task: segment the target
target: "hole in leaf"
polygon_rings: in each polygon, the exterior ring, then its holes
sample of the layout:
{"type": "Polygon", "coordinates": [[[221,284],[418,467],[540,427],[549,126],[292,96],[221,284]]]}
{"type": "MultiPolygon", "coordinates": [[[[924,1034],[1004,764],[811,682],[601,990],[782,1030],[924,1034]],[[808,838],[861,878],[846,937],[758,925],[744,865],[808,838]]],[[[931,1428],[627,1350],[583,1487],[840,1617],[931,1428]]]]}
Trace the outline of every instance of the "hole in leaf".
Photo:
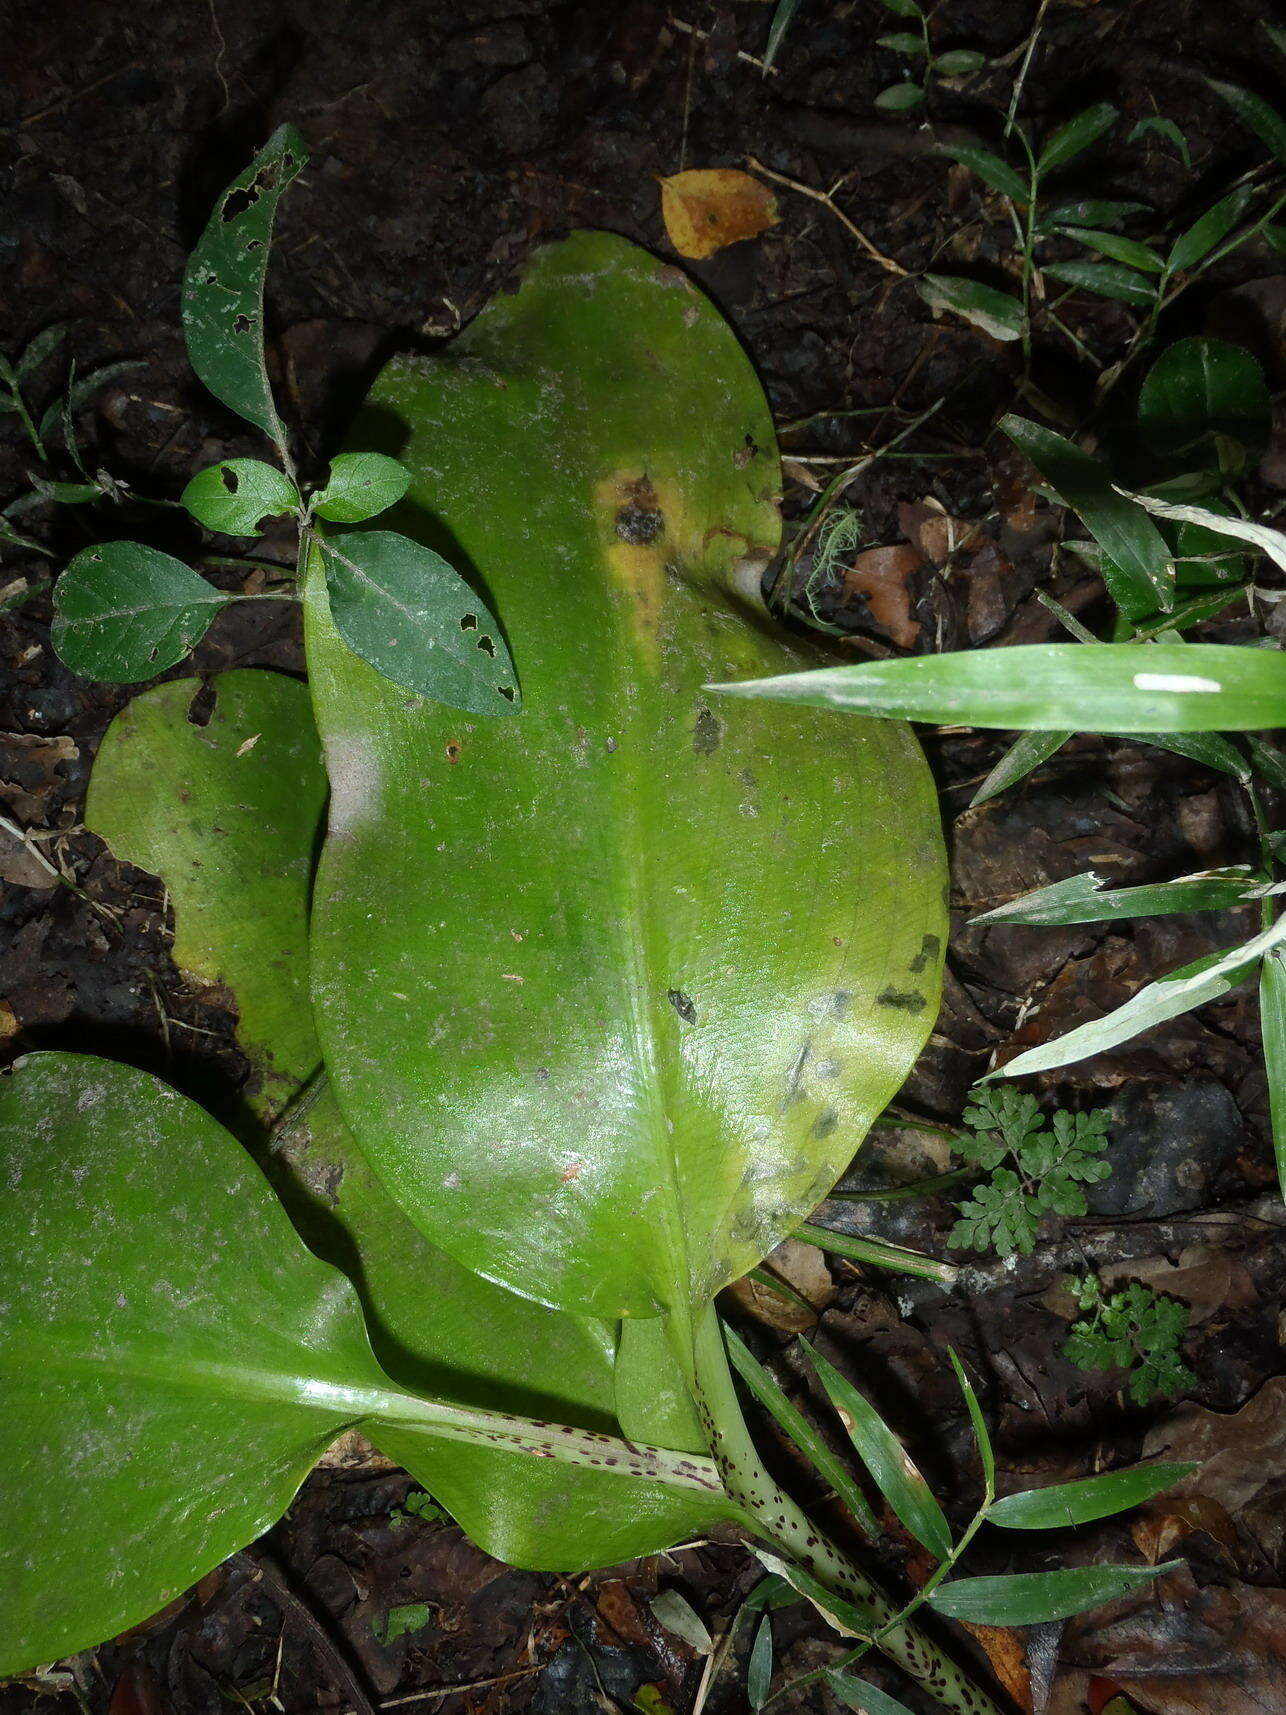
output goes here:
{"type": "Polygon", "coordinates": [[[478,638],[476,647],[486,653],[494,659],[496,655],[496,647],[492,638],[488,634],[483,634],[478,638]]]}
{"type": "Polygon", "coordinates": [[[471,613],[467,613],[461,617],[459,622],[461,630],[466,632],[472,630],[476,630],[478,625],[478,619],[476,615],[471,613]]]}
{"type": "Polygon", "coordinates": [[[188,706],[186,717],[188,723],[200,728],[208,726],[214,712],[216,701],[216,692],[213,684],[204,680],[199,685],[188,706]]]}
{"type": "Polygon", "coordinates": [[[516,701],[516,689],[507,685],[501,685],[497,687],[500,695],[506,698],[511,704],[516,701]]]}
{"type": "Polygon", "coordinates": [[[230,494],[237,493],[239,486],[239,479],[236,471],[226,464],[220,467],[220,477],[225,490],[230,494]]]}
{"type": "Polygon", "coordinates": [[[239,334],[249,333],[254,327],[254,319],[248,315],[240,314],[233,321],[233,331],[239,334]]]}
{"type": "Polygon", "coordinates": [[[262,193],[262,188],[257,177],[249,186],[228,192],[221,209],[221,218],[224,223],[230,223],[240,217],[257,203],[262,193]]]}
{"type": "Polygon", "coordinates": [[[263,241],[257,238],[253,238],[246,243],[244,251],[248,254],[263,249],[263,241]]]}

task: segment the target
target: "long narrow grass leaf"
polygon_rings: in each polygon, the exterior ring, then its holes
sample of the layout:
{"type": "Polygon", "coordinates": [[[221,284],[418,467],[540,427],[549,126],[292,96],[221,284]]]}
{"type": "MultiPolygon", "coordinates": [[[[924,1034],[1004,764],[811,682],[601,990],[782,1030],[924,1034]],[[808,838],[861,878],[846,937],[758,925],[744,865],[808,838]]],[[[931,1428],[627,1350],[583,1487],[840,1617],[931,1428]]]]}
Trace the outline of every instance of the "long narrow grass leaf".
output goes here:
{"type": "Polygon", "coordinates": [[[958,1277],[958,1270],[952,1265],[907,1248],[885,1242],[837,1232],[806,1222],[797,1228],[793,1237],[853,1261],[951,1286],[958,1277]]]}
{"type": "Polygon", "coordinates": [[[724,1333],[729,1359],[734,1369],[754,1397],[774,1419],[782,1430],[834,1490],[867,1536],[874,1541],[883,1534],[873,1512],[850,1470],[789,1400],[770,1372],[758,1362],[733,1329],[724,1324],[724,1333]]]}
{"type": "MultiPolygon", "coordinates": [[[[986,926],[1006,923],[1033,926],[1060,926],[1233,908],[1263,897],[1264,888],[1247,866],[1235,870],[1204,872],[1156,884],[1107,889],[1094,871],[1073,876],[1034,891],[970,919],[970,926],[986,926]]],[[[1286,882],[1270,890],[1286,889],[1286,882]]]]}
{"type": "Polygon", "coordinates": [[[1286,957],[1281,948],[1276,948],[1265,958],[1261,973],[1260,1000],[1261,1027],[1267,1076],[1274,1153],[1282,1196],[1286,1199],[1286,957]]]}
{"type": "Polygon", "coordinates": [[[974,1624],[1005,1626],[1034,1625],[1068,1617],[1087,1610],[1181,1566],[1183,1562],[1173,1561],[1152,1567],[1105,1565],[1041,1573],[965,1578],[944,1583],[929,1599],[929,1604],[940,1613],[974,1624]]]}
{"type": "Polygon", "coordinates": [[[801,1338],[800,1342],[866,1467],[901,1523],[938,1560],[946,1560],[953,1550],[949,1524],[927,1483],[907,1455],[901,1443],[872,1406],[822,1355],[801,1338]]]}
{"type": "Polygon", "coordinates": [[[1008,1529],[1037,1530],[1074,1526],[1123,1512],[1162,1492],[1199,1468],[1197,1462],[1177,1462],[1137,1466],[1084,1479],[1011,1494],[995,1502],[987,1511],[988,1522],[1008,1529]]]}

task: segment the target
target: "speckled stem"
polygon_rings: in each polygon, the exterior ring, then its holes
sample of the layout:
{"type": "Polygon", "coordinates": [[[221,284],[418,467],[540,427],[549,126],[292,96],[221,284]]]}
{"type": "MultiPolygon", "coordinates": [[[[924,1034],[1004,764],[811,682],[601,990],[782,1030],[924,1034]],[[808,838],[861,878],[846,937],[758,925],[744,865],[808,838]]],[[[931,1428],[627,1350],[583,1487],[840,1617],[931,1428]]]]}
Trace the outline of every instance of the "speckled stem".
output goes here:
{"type": "MultiPolygon", "coordinates": [[[[740,1410],[713,1305],[694,1330],[696,1408],[726,1490],[752,1520],[755,1534],[867,1618],[872,1636],[899,1613],[899,1606],[835,1547],[777,1485],[762,1464],[740,1410]]],[[[998,1705],[974,1684],[929,1636],[907,1623],[880,1637],[878,1647],[934,1696],[951,1715],[1003,1715],[998,1705]]]]}

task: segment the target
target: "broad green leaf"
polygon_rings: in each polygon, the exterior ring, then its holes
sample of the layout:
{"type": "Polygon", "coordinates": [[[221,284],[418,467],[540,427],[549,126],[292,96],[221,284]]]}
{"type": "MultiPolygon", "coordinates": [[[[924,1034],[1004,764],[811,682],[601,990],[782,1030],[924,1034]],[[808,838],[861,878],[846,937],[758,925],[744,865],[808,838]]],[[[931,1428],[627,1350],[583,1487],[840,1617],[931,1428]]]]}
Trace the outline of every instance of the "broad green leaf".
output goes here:
{"type": "Polygon", "coordinates": [[[889,86],[876,95],[874,105],[880,110],[890,112],[906,112],[922,105],[925,98],[924,89],[916,83],[908,81],[889,86]]]}
{"type": "Polygon", "coordinates": [[[398,461],[382,454],[368,452],[340,454],[332,461],[325,486],[313,499],[313,509],[318,516],[331,522],[358,523],[382,513],[402,498],[409,487],[410,474],[398,461]]]}
{"type": "Polygon", "coordinates": [[[1202,527],[1218,537],[1249,543],[1274,561],[1281,569],[1286,570],[1286,534],[1271,527],[1195,505],[1169,503],[1150,494],[1134,493],[1126,496],[1148,512],[1164,519],[1202,527]]]}
{"type": "Polygon", "coordinates": [[[42,1053],[21,1062],[0,1096],[0,1162],[8,1189],[0,1217],[5,1278],[22,1281],[0,1333],[6,1412],[6,1460],[0,1476],[0,1675],[21,1671],[92,1645],[143,1619],[277,1519],[314,1461],[342,1429],[394,1425],[403,1444],[462,1438],[491,1457],[578,1458],[582,1468],[611,1463],[623,1484],[645,1470],[672,1486],[719,1483],[710,1463],[629,1447],[619,1440],[405,1393],[376,1364],[352,1283],[308,1250],[243,1147],[195,1105],[136,1068],[81,1056],[42,1053]]]}
{"type": "Polygon", "coordinates": [[[1149,276],[1123,264],[1110,262],[1073,261],[1042,264],[1042,272],[1063,284],[1139,308],[1150,308],[1156,296],[1156,288],[1149,276]]]}
{"type": "Polygon", "coordinates": [[[1243,186],[1232,192],[1214,205],[1174,241],[1166,264],[1171,273],[1181,272],[1201,262],[1232,230],[1243,213],[1251,195],[1250,187],[1243,186]]]}
{"type": "MultiPolygon", "coordinates": [[[[262,670],[233,670],[215,680],[215,707],[203,728],[186,720],[196,681],[175,681],[143,693],[114,719],[95,758],[85,819],[118,856],[163,877],[175,910],[174,959],[187,974],[228,988],[238,1008],[238,1040],[255,1067],[248,1101],[263,1122],[249,1139],[301,1234],[318,1254],[354,1274],[380,1363],[399,1384],[415,1391],[448,1393],[470,1404],[614,1430],[614,1339],[608,1326],[548,1311],[471,1274],[426,1241],[393,1202],[347,1135],[328,1090],[268,1148],[264,1127],[314,1074],[320,1058],[307,993],[307,910],[326,781],[305,685],[262,670]]],[[[699,1533],[728,1511],[721,1501],[501,1451],[436,1441],[418,1432],[383,1426],[370,1431],[383,1451],[411,1468],[485,1550],[514,1564],[573,1570],[630,1557],[699,1533]]],[[[661,1440],[656,1409],[637,1414],[629,1430],[632,1441],[661,1440]]],[[[676,1367],[663,1351],[649,1356],[652,1388],[670,1385],[676,1367]]],[[[700,1438],[666,1445],[696,1448],[700,1438]]]]}
{"type": "Polygon", "coordinates": [[[1010,1529],[1041,1530],[1081,1524],[1131,1509],[1178,1482],[1200,1467],[1196,1462],[1143,1465],[1094,1477],[1011,1494],[993,1503],[987,1514],[988,1522],[1010,1529]]]}
{"type": "Polygon", "coordinates": [[[752,1710],[758,1712],[768,1700],[773,1672],[773,1640],[770,1614],[765,1612],[759,1620],[747,1665],[746,1679],[747,1697],[752,1710]]]}
{"type": "Polygon", "coordinates": [[[1271,950],[1264,960],[1260,980],[1260,1018],[1268,1087],[1273,1146],[1280,1188],[1286,1198],[1286,957],[1280,947],[1271,950]]]}
{"type": "Polygon", "coordinates": [[[203,526],[228,535],[248,537],[259,535],[265,518],[291,512],[301,504],[295,485],[277,468],[255,459],[235,458],[206,468],[191,479],[181,495],[181,504],[203,526]]]}
{"type": "Polygon", "coordinates": [[[911,1715],[905,1704],[865,1681],[833,1669],[826,1672],[826,1683],[843,1706],[862,1715],[911,1715]]]}
{"type": "Polygon", "coordinates": [[[236,1000],[239,1042],[257,1071],[247,1099],[259,1115],[271,1118],[315,1071],[320,1059],[310,1015],[306,953],[308,906],[313,854],[328,789],[304,684],[264,670],[233,670],[214,680],[215,702],[206,725],[195,725],[186,718],[200,683],[190,678],[171,681],[135,696],[111,723],[96,754],[86,799],[85,824],[109,845],[115,857],[163,878],[175,913],[174,962],[202,983],[223,985],[236,1000]]]}
{"type": "Polygon", "coordinates": [[[448,561],[433,550],[394,532],[352,533],[322,544],[330,617],[347,646],[388,680],[456,710],[481,715],[514,715],[520,700],[513,663],[503,634],[485,604],[448,561]]]}
{"type": "Polygon", "coordinates": [[[1039,212],[1036,224],[1037,230],[1043,232],[1060,229],[1065,225],[1100,228],[1110,226],[1136,213],[1150,212],[1147,204],[1138,202],[1087,198],[1060,203],[1039,212]]]}
{"type": "Polygon", "coordinates": [[[311,680],[333,792],[313,915],[313,1001],[339,1101],[361,1147],[415,1222],[459,1259],[523,1294],[584,1313],[681,1316],[757,1264],[826,1192],[907,1071],[935,1016],[943,935],[940,832],[931,781],[907,729],[716,707],[701,687],[728,672],[781,671],[803,657],[770,633],[757,593],[778,536],[778,464],[764,396],[730,328],[678,271],[612,235],[583,233],[539,254],[519,292],[496,298],[440,360],[396,362],[382,377],[352,440],[395,444],[414,477],[408,501],[436,515],[424,532],[477,571],[513,641],[525,702],[517,720],[475,722],[405,696],[339,645],[314,568],[304,601],[311,680]],[[789,877],[826,872],[841,850],[863,887],[821,891],[802,912],[789,877]]]}
{"type": "Polygon", "coordinates": [[[206,632],[218,612],[233,598],[172,557],[136,542],[113,542],[85,548],[70,562],[55,586],[52,640],[57,655],[75,674],[111,683],[131,683],[157,676],[184,658],[206,632]]]}
{"type": "Polygon", "coordinates": [[[881,4],[889,11],[904,18],[917,19],[922,16],[922,10],[915,0],[881,0],[881,4]]]}
{"type": "Polygon", "coordinates": [[[929,1605],[939,1612],[972,1625],[1025,1626],[1066,1618],[1102,1604],[1181,1566],[1183,1562],[1173,1561],[1150,1567],[1104,1565],[1050,1572],[957,1579],[941,1585],[929,1599],[929,1605]]]}
{"type": "Polygon", "coordinates": [[[985,55],[977,50],[965,49],[949,50],[935,57],[934,70],[936,74],[947,77],[969,75],[979,70],[987,63],[985,55]]]}
{"type": "Polygon", "coordinates": [[[763,75],[767,75],[774,65],[787,32],[801,4],[801,0],[778,0],[770,25],[763,60],[763,75]]]}
{"type": "Polygon", "coordinates": [[[1171,455],[1181,453],[1206,435],[1224,435],[1251,449],[1264,443],[1271,426],[1271,402],[1261,367],[1245,349],[1221,340],[1198,337],[1179,340],[1167,347],[1148,372],[1140,392],[1137,417],[1144,436],[1157,451],[1171,455]]]}
{"type": "Polygon", "coordinates": [[[953,1284],[958,1276],[959,1269],[919,1252],[885,1242],[832,1231],[807,1221],[795,1229],[793,1237],[850,1260],[947,1285],[953,1284]]]}
{"type": "Polygon", "coordinates": [[[989,150],[975,146],[943,144],[938,152],[969,168],[991,188],[1019,203],[1026,203],[1031,192],[1027,182],[1012,166],[989,150]]]}
{"type": "Polygon", "coordinates": [[[1021,302],[1008,294],[975,280],[928,274],[915,281],[917,293],[933,308],[950,310],[1002,342],[1021,338],[1024,322],[1021,302]]]}
{"type": "Polygon", "coordinates": [[[1074,734],[1070,731],[1053,730],[1022,733],[988,774],[974,795],[970,807],[975,807],[997,796],[1049,760],[1074,734]]]}
{"type": "Polygon", "coordinates": [[[1105,554],[1104,577],[1113,598],[1126,617],[1139,618],[1173,607],[1174,567],[1170,548],[1155,525],[1113,487],[1107,467],[1065,437],[1026,419],[1010,414],[1001,419],[1001,427],[1069,507],[1076,511],[1105,554]]]}
{"type": "Polygon", "coordinates": [[[1280,163],[1286,164],[1286,120],[1271,106],[1259,96],[1241,86],[1212,78],[1207,80],[1210,86],[1232,109],[1247,127],[1261,139],[1280,163]]]}
{"type": "Polygon", "coordinates": [[[1242,945],[1196,960],[1145,986],[1119,1008],[1069,1032],[1054,1041],[1022,1053],[992,1076],[1016,1077],[1069,1064],[1114,1047],[1152,1027],[1224,996],[1251,975],[1258,960],[1286,938],[1286,916],[1242,945]]]}
{"type": "Polygon", "coordinates": [[[874,1543],[881,1534],[881,1529],[859,1485],[845,1462],[836,1455],[821,1435],[788,1398],[768,1369],[758,1362],[733,1329],[724,1323],[724,1337],[730,1363],[749,1391],[821,1476],[833,1489],[865,1535],[874,1543]]]}
{"type": "Polygon", "coordinates": [[[904,55],[917,56],[924,56],[928,51],[922,35],[908,32],[899,32],[877,37],[877,45],[904,55]]]}
{"type": "Polygon", "coordinates": [[[994,1450],[983,1412],[975,1391],[954,1348],[948,1347],[948,1353],[965,1401],[978,1450],[988,1494],[994,1492],[996,1470],[994,1450]]]}
{"type": "Polygon", "coordinates": [[[1071,877],[1036,890],[970,920],[971,927],[1007,923],[1041,926],[1055,926],[1156,916],[1182,912],[1228,909],[1248,903],[1278,889],[1265,887],[1246,867],[1237,870],[1208,872],[1157,884],[1104,890],[1102,882],[1093,871],[1071,877]]]}
{"type": "Polygon", "coordinates": [[[947,1559],[953,1547],[949,1525],[929,1487],[898,1440],[869,1402],[820,1354],[801,1337],[800,1341],[857,1451],[886,1500],[905,1528],[939,1561],[947,1559]]]}
{"type": "Polygon", "coordinates": [[[1165,267],[1164,259],[1151,247],[1138,241],[1113,233],[1065,224],[1061,229],[1063,234],[1115,261],[1144,272],[1161,273],[1165,267]]]}
{"type": "Polygon", "coordinates": [[[1037,174],[1042,177],[1062,166],[1086,149],[1110,128],[1117,118],[1117,110],[1111,103],[1101,102],[1092,105],[1058,129],[1047,139],[1037,159],[1037,174]]]}
{"type": "Polygon", "coordinates": [[[283,125],[220,197],[203,234],[187,263],[182,292],[182,318],[189,359],[197,376],[215,397],[283,448],[285,434],[273,400],[264,354],[263,293],[275,214],[282,193],[304,167],[308,155],[302,138],[292,125],[283,125]]]}
{"type": "Polygon", "coordinates": [[[1045,644],[934,655],[826,669],[709,687],[724,695],[768,699],[940,723],[1059,732],[1075,721],[1077,730],[1126,734],[1256,730],[1281,725],[1286,705],[1286,659],[1280,651],[1211,644],[1045,644]]]}

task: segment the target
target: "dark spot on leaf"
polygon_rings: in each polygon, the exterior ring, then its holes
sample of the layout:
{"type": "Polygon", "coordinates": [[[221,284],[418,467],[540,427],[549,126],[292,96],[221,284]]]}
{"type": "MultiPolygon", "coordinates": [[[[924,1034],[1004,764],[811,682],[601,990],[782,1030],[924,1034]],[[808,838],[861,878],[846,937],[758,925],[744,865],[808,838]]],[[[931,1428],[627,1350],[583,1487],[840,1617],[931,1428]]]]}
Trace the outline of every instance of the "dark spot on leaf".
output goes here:
{"type": "Polygon", "coordinates": [[[712,755],[719,747],[723,733],[723,723],[709,708],[703,707],[698,710],[693,735],[693,751],[700,755],[712,755]]]}
{"type": "Polygon", "coordinates": [[[830,1008],[832,1015],[836,1018],[844,1018],[850,1010],[852,999],[851,991],[837,990],[833,995],[830,1008]]]}
{"type": "Polygon", "coordinates": [[[927,1004],[925,996],[917,991],[899,991],[887,986],[877,997],[877,1004],[911,1013],[920,1013],[927,1004]]]}
{"type": "Polygon", "coordinates": [[[927,934],[922,939],[921,950],[910,963],[908,969],[913,974],[917,974],[924,970],[931,960],[937,957],[940,946],[940,940],[938,936],[931,934],[927,934]]]}
{"type": "Polygon", "coordinates": [[[615,531],[618,538],[632,545],[646,545],[655,541],[664,528],[664,516],[659,510],[636,503],[631,503],[619,509],[615,517],[615,531]]]}
{"type": "Polygon", "coordinates": [[[810,1137],[821,1141],[833,1133],[839,1124],[839,1117],[835,1108],[827,1107],[818,1115],[810,1129],[810,1137]]]}
{"type": "Polygon", "coordinates": [[[216,692],[212,683],[207,681],[201,683],[189,703],[186,716],[188,723],[201,728],[208,726],[214,712],[216,701],[216,692]]]}
{"type": "Polygon", "coordinates": [[[448,742],[445,748],[445,754],[448,761],[451,765],[455,765],[458,761],[461,754],[461,744],[457,741],[453,740],[448,742]]]}
{"type": "Polygon", "coordinates": [[[691,998],[680,989],[672,989],[667,992],[667,998],[681,1020],[688,1024],[695,1024],[697,1017],[696,1008],[691,998]]]}

